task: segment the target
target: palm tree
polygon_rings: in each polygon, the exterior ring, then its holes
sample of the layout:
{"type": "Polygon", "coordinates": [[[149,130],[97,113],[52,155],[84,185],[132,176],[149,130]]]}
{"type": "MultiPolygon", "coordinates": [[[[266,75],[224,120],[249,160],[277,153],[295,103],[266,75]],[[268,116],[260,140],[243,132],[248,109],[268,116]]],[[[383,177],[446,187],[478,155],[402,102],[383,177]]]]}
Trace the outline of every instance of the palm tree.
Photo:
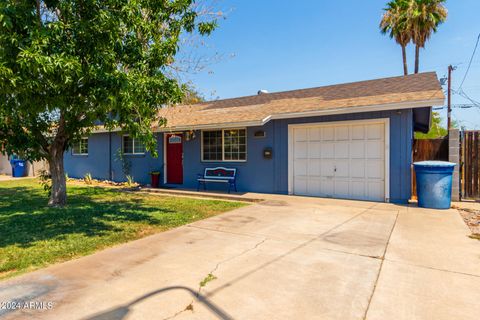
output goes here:
{"type": "Polygon", "coordinates": [[[382,34],[389,34],[390,38],[394,39],[401,46],[402,50],[403,63],[404,75],[408,75],[408,69],[406,49],[407,45],[412,39],[412,34],[408,18],[409,9],[409,0],[393,0],[387,4],[387,6],[384,10],[385,12],[380,23],[380,27],[382,34]]]}
{"type": "Polygon", "coordinates": [[[447,20],[448,11],[443,4],[447,1],[447,0],[409,0],[410,6],[408,10],[409,22],[412,40],[415,45],[415,73],[419,73],[419,60],[420,48],[424,48],[426,43],[432,34],[436,32],[439,25],[447,20]]]}

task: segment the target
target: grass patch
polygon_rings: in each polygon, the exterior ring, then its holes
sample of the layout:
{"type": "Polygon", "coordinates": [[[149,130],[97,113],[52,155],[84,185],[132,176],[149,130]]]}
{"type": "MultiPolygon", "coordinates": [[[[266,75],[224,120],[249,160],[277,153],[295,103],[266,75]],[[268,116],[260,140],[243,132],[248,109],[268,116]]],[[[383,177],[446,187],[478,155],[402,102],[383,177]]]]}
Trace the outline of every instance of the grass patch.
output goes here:
{"type": "Polygon", "coordinates": [[[213,200],[206,200],[123,193],[113,189],[72,185],[68,185],[68,205],[64,208],[52,208],[47,206],[47,196],[36,179],[17,180],[0,182],[0,279],[37,269],[53,263],[64,261],[92,253],[98,250],[186,224],[246,205],[244,203],[213,200]]]}

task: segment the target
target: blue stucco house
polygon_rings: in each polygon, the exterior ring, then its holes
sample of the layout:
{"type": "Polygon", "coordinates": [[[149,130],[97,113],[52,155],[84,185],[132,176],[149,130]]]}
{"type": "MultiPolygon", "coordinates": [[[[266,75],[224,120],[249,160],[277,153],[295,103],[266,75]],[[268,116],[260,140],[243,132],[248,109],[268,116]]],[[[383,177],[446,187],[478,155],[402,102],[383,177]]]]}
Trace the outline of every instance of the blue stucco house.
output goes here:
{"type": "MultiPolygon", "coordinates": [[[[258,95],[164,108],[158,114],[167,119],[166,127],[152,128],[157,133],[159,158],[153,158],[140,142],[119,131],[107,131],[100,128],[79,142],[65,154],[65,167],[69,177],[82,177],[87,173],[98,179],[125,181],[121,162],[116,155],[120,149],[131,164],[131,174],[137,182],[149,184],[151,171],[160,171],[162,186],[185,188],[197,188],[197,175],[209,167],[237,168],[237,186],[240,192],[276,193],[403,203],[407,202],[411,193],[412,140],[414,131],[427,132],[430,126],[432,106],[444,105],[444,94],[435,73],[423,73],[414,75],[274,93],[259,91],[258,95]]],[[[223,188],[219,184],[211,188],[223,188]]]]}

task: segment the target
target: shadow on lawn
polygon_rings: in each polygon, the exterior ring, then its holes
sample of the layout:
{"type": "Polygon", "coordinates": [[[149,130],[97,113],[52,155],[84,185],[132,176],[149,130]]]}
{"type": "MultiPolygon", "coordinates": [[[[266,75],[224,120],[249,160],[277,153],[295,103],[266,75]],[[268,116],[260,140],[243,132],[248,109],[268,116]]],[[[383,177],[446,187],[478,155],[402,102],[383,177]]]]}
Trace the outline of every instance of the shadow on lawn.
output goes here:
{"type": "Polygon", "coordinates": [[[173,217],[171,217],[175,211],[160,207],[149,206],[140,198],[126,198],[114,191],[110,191],[82,188],[76,189],[69,193],[68,205],[64,208],[54,208],[48,207],[46,194],[41,190],[22,187],[12,187],[0,190],[0,247],[16,244],[22,247],[32,246],[33,242],[52,239],[59,239],[70,234],[83,234],[89,236],[95,236],[104,234],[108,232],[122,231],[124,230],[111,224],[128,222],[155,225],[168,224],[173,217]],[[161,215],[153,217],[153,213],[161,215]]]}

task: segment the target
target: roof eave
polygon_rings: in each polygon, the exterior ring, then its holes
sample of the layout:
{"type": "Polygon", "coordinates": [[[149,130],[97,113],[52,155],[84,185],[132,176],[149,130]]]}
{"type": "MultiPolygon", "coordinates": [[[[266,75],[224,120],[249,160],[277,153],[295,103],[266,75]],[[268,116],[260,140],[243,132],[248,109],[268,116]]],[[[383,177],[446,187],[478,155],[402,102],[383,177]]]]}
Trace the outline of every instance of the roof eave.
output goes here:
{"type": "Polygon", "coordinates": [[[444,104],[444,98],[436,98],[427,100],[411,101],[396,103],[370,105],[366,106],[336,108],[321,110],[283,113],[270,115],[261,120],[255,121],[232,122],[208,124],[202,124],[186,126],[178,126],[158,128],[153,129],[156,132],[168,132],[177,131],[200,130],[224,128],[233,128],[244,127],[261,126],[273,120],[308,117],[333,115],[353,113],[373,112],[420,108],[427,107],[438,106],[444,104]]]}
{"type": "Polygon", "coordinates": [[[386,111],[408,109],[428,107],[442,105],[444,104],[444,98],[438,99],[402,102],[398,103],[380,104],[356,107],[331,109],[299,112],[276,114],[270,116],[263,120],[267,119],[266,123],[270,120],[296,118],[316,116],[321,116],[341,114],[356,113],[371,112],[386,111]]]}

